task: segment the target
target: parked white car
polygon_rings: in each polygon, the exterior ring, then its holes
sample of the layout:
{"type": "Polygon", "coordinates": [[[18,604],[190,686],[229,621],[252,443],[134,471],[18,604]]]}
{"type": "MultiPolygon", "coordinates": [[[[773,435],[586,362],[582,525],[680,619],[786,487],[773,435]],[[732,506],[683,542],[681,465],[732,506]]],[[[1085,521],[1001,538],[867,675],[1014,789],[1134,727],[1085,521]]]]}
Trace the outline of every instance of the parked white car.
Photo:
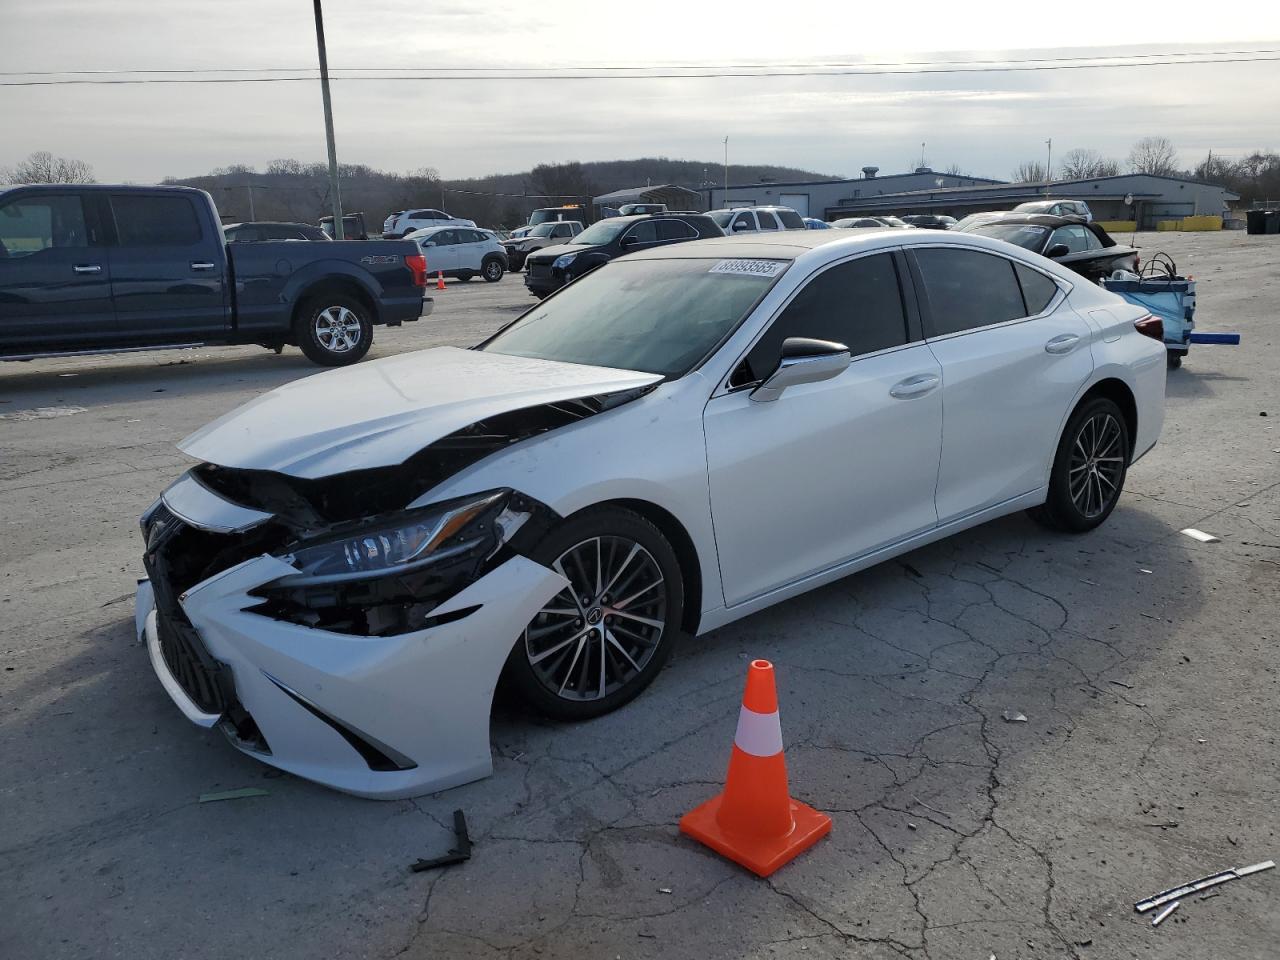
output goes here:
{"type": "Polygon", "coordinates": [[[499,281],[508,268],[508,258],[505,248],[494,233],[485,229],[447,226],[430,228],[412,232],[404,238],[415,242],[426,258],[428,277],[434,277],[441,273],[445,276],[466,281],[479,274],[488,282],[499,281]]]}
{"type": "Polygon", "coordinates": [[[1043,200],[1041,201],[1030,201],[1019,204],[1013,208],[1013,212],[1028,214],[1044,214],[1056,216],[1073,216],[1080,217],[1087,221],[1093,221],[1093,215],[1086,201],[1080,200],[1043,200]]]}
{"type": "Polygon", "coordinates": [[[477,226],[472,220],[454,217],[443,211],[436,209],[423,208],[414,210],[394,212],[385,219],[383,227],[383,237],[389,239],[402,238],[414,231],[435,226],[477,226]]]}
{"type": "Polygon", "coordinates": [[[199,465],[171,486],[142,518],[148,576],[137,592],[137,624],[161,683],[186,716],[264,762],[354,794],[389,798],[432,792],[490,774],[490,703],[500,672],[543,714],[581,720],[621,707],[655,679],[680,636],[696,636],[896,555],[1023,508],[1054,528],[1081,533],[1103,523],[1117,503],[1129,465],[1154,446],[1162,428],[1165,361],[1158,320],[1052,262],[1001,240],[935,231],[795,231],[770,236],[709,239],[630,253],[572,282],[470,351],[447,346],[378,360],[286,384],[213,422],[179,444],[199,465]]]}
{"type": "Polygon", "coordinates": [[[783,230],[803,230],[807,228],[802,217],[794,210],[788,207],[770,206],[724,209],[707,213],[725,233],[731,236],[738,233],[783,230]]]}

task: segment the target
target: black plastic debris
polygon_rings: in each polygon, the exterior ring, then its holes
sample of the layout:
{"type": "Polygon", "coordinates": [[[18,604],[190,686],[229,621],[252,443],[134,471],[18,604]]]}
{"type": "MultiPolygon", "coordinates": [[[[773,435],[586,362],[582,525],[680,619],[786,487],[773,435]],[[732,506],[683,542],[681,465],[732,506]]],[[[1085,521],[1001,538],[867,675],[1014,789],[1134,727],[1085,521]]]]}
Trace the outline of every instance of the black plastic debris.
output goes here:
{"type": "Polygon", "coordinates": [[[422,872],[436,868],[454,865],[470,860],[472,845],[463,811],[459,809],[454,811],[454,826],[457,845],[449,850],[447,855],[431,859],[418,859],[410,868],[413,873],[422,872]]]}

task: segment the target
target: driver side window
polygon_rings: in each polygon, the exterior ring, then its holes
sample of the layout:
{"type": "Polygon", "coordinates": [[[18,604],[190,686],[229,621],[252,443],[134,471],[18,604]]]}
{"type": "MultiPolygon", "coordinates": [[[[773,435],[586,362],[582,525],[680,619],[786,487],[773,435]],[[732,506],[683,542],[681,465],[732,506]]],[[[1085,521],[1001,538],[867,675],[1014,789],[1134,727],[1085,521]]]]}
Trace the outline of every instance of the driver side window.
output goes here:
{"type": "Polygon", "coordinates": [[[432,235],[429,239],[433,241],[438,246],[453,245],[459,243],[457,230],[445,230],[432,235]]]}
{"type": "Polygon", "coordinates": [[[766,379],[779,362],[783,340],[792,337],[803,337],[837,342],[846,345],[854,357],[906,344],[908,340],[906,320],[896,268],[891,254],[875,254],[832,266],[810,279],[775,320],[749,353],[731,380],[731,386],[740,386],[766,379]]]}
{"type": "Polygon", "coordinates": [[[652,243],[657,241],[658,237],[656,226],[654,221],[642,221],[637,223],[629,230],[627,235],[632,242],[641,243],[652,243]]]}
{"type": "Polygon", "coordinates": [[[89,246],[90,241],[80,197],[39,195],[14,200],[0,208],[0,258],[12,259],[29,256],[51,248],[81,248],[89,246]]]}
{"type": "Polygon", "coordinates": [[[753,231],[757,230],[753,215],[748,212],[737,214],[730,226],[730,232],[736,231],[743,232],[753,231]]]}

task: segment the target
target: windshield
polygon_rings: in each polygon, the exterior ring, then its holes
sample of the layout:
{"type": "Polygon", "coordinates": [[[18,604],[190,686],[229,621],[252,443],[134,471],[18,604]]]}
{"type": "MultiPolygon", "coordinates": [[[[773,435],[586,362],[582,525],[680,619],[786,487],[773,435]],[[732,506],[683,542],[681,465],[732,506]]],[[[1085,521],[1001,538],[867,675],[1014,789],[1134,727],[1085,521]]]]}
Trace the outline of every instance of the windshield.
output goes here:
{"type": "Polygon", "coordinates": [[[550,223],[543,223],[534,227],[528,232],[527,236],[534,237],[550,237],[554,229],[554,224],[550,223]]]}
{"type": "Polygon", "coordinates": [[[1039,252],[1049,228],[1032,224],[1008,224],[996,222],[991,222],[978,225],[966,231],[972,233],[1003,240],[1017,245],[1034,252],[1039,252]]]}
{"type": "Polygon", "coordinates": [[[733,330],[785,270],[789,261],[701,259],[633,260],[623,259],[611,262],[574,282],[488,341],[480,349],[510,355],[647,372],[674,378],[684,375],[733,330]]]}
{"type": "Polygon", "coordinates": [[[569,242],[573,244],[584,245],[600,245],[607,244],[620,234],[632,221],[628,220],[622,221],[615,218],[599,221],[585,230],[569,242]]]}
{"type": "Polygon", "coordinates": [[[714,211],[708,214],[719,227],[725,229],[736,211],[732,210],[723,210],[721,211],[714,211]]]}

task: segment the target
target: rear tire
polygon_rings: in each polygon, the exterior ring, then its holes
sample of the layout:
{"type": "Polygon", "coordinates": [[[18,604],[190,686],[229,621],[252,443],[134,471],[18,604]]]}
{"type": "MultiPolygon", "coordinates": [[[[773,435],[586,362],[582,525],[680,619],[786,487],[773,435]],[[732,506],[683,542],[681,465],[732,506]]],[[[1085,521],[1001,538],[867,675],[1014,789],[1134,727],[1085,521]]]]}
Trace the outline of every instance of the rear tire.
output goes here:
{"type": "Polygon", "coordinates": [[[1110,399],[1097,397],[1081,405],[1069,419],[1059,444],[1051,472],[1048,494],[1045,504],[1030,511],[1033,518],[1050,528],[1068,532],[1088,532],[1105,521],[1118,502],[1127,472],[1131,448],[1128,425],[1119,406],[1110,399]]]}
{"type": "Polygon", "coordinates": [[[559,721],[581,721],[611,712],[638,696],[655,678],[671,655],[683,616],[683,581],[676,553],[658,528],[636,513],[617,507],[606,506],[583,511],[549,532],[530,554],[532,560],[562,572],[572,585],[550,600],[526,627],[508,657],[504,673],[522,698],[539,713],[559,721]]]}
{"type": "Polygon", "coordinates": [[[474,274],[468,270],[461,270],[457,275],[457,279],[462,282],[468,282],[473,278],[474,274]]]}
{"type": "Polygon", "coordinates": [[[351,365],[363,358],[371,347],[373,336],[372,324],[367,307],[352,296],[332,294],[309,298],[300,307],[295,326],[295,338],[306,358],[319,365],[333,367],[351,365]]]}
{"type": "Polygon", "coordinates": [[[1167,369],[1176,369],[1181,367],[1183,360],[1183,354],[1172,351],[1166,351],[1167,369]]]}

